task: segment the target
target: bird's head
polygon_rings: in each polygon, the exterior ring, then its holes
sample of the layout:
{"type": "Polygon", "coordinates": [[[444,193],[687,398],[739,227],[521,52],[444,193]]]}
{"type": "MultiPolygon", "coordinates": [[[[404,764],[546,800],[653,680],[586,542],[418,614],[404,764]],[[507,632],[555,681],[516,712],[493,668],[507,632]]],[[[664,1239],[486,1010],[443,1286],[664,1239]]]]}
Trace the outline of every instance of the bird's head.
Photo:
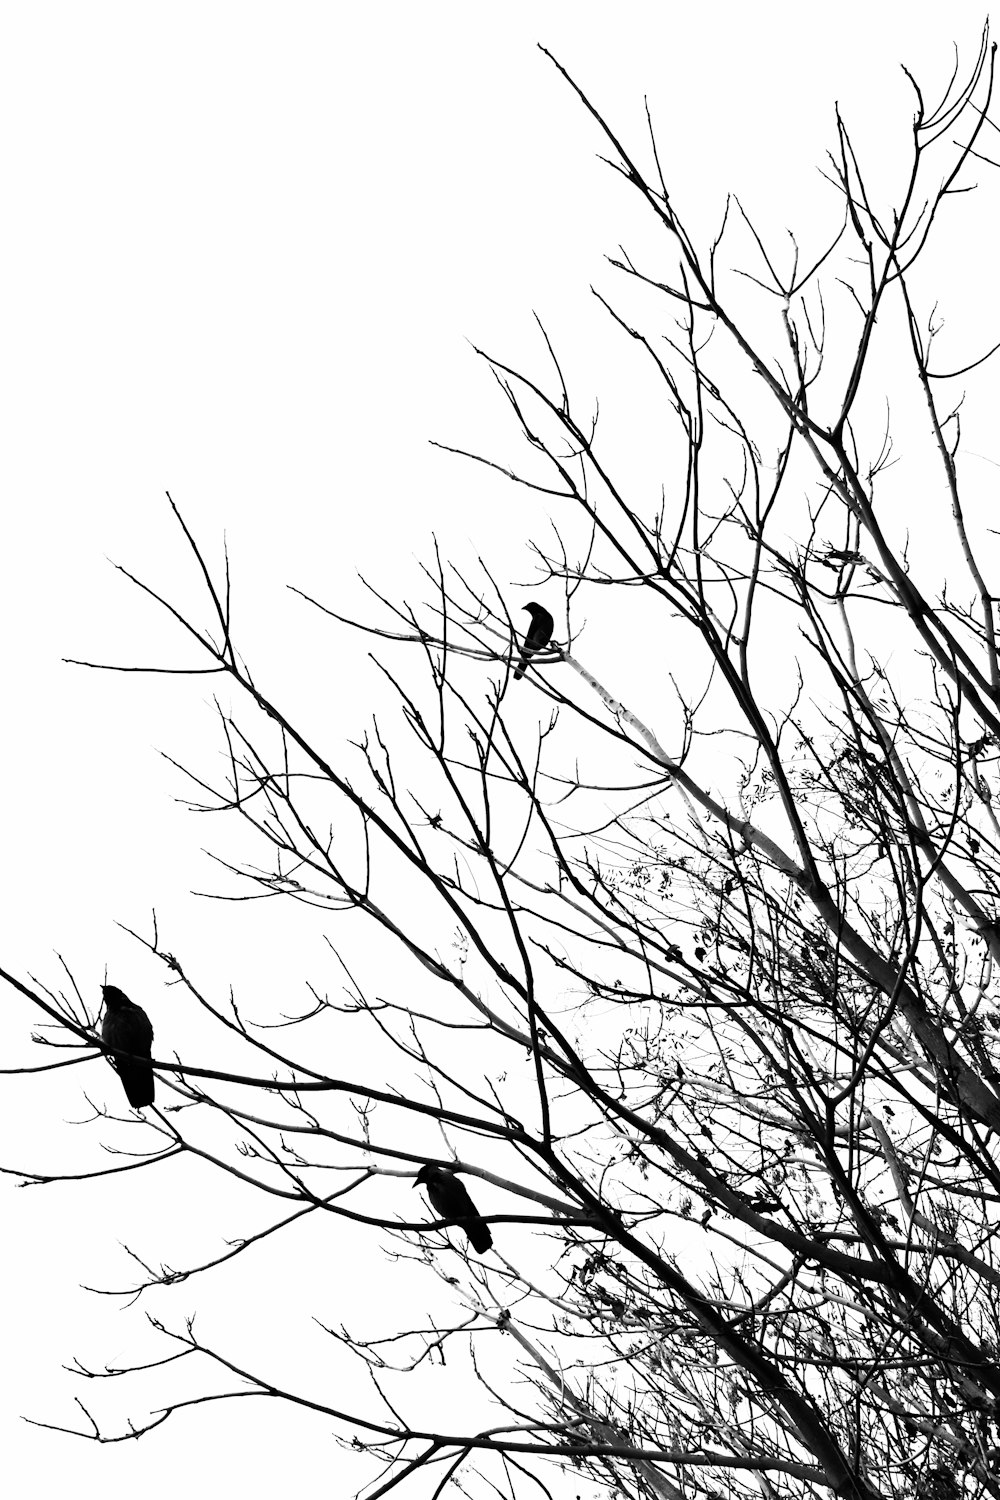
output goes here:
{"type": "Polygon", "coordinates": [[[431,1164],[425,1164],[418,1173],[412,1185],[414,1188],[419,1185],[430,1186],[435,1180],[438,1177],[446,1175],[445,1170],[431,1164]]]}
{"type": "Polygon", "coordinates": [[[105,1004],[109,1009],[113,1010],[128,1002],[124,993],[117,987],[113,985],[102,985],[102,996],[105,1004]]]}

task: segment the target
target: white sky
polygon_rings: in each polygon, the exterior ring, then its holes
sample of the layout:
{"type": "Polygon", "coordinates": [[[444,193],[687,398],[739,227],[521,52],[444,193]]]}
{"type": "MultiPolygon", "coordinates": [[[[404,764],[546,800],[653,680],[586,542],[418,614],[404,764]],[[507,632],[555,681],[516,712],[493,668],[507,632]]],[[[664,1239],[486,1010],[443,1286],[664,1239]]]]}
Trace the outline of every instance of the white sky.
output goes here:
{"type": "MultiPolygon", "coordinates": [[[[498,481],[428,447],[429,436],[511,457],[512,439],[499,398],[465,340],[540,369],[534,310],[598,391],[628,378],[608,365],[588,287],[613,283],[604,261],[634,224],[623,192],[594,158],[597,136],[535,42],[553,49],[627,141],[641,143],[646,93],[680,204],[697,222],[714,223],[731,188],[775,235],[788,226],[819,236],[833,209],[815,170],[831,141],[834,98],[872,152],[909,118],[896,64],[904,60],[932,94],[950,70],[953,39],[971,63],[984,11],[975,4],[629,4],[75,4],[0,6],[0,176],[4,303],[0,337],[4,543],[0,556],[4,817],[0,962],[56,985],[58,950],[95,998],[106,968],[169,1035],[159,975],[114,923],[142,926],[154,904],[173,941],[213,976],[262,996],[280,982],[294,1004],[321,963],[320,931],[304,919],[205,905],[186,893],[217,878],[201,851],[214,831],[175,805],[181,784],[158,750],[195,765],[215,747],[204,684],[88,673],[60,664],[62,655],[175,663],[177,639],[107,564],[108,557],[190,600],[190,579],[162,497],[168,487],[210,550],[227,530],[244,651],[264,684],[311,718],[335,747],[362,725],[364,672],[342,653],[361,645],[324,627],[282,587],[288,581],[344,607],[365,608],[353,574],[366,570],[388,592],[419,594],[415,557],[428,558],[431,530],[457,561],[483,555],[504,582],[531,578],[526,542],[540,515],[498,481]]],[[[79,1281],[121,1282],[120,1239],[156,1254],[154,1207],[126,1222],[121,1194],[55,1186],[21,1192],[4,1186],[5,1375],[0,1378],[0,1436],[8,1472],[31,1473],[35,1492],[109,1496],[142,1491],[150,1499],[220,1486],[251,1500],[293,1483],[305,1492],[349,1483],[324,1432],[245,1404],[206,1420],[181,1418],[141,1444],[102,1449],[24,1427],[17,1414],[70,1422],[73,1387],[58,1369],[75,1354],[100,1362],[135,1353],[141,1338],[133,1318],[77,1291],[79,1281]]],[[[225,1303],[234,1330],[258,1317],[253,1297],[276,1284],[302,1316],[336,1317],[341,1288],[355,1309],[383,1295],[383,1264],[346,1235],[306,1257],[321,1285],[283,1288],[281,1263],[260,1258],[225,1303]]],[[[85,1113],[76,1072],[67,1088],[8,1086],[0,1163],[45,1169],[85,1150],[60,1122],[85,1113]]],[[[5,1000],[3,1035],[13,1056],[34,1020],[14,995],[5,1000]]],[[[217,1308],[216,1283],[191,1286],[189,1305],[217,1308]]],[[[203,1247],[245,1227],[220,1215],[203,1247]]],[[[988,216],[978,237],[996,245],[988,216]]]]}

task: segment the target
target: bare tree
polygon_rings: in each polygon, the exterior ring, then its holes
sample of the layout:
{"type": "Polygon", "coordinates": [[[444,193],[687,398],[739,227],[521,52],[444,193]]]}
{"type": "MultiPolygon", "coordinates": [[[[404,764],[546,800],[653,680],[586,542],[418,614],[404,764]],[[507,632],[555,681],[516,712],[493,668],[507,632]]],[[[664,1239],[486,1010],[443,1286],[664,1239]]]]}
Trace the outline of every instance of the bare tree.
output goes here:
{"type": "MultiPolygon", "coordinates": [[[[200,1352],[219,1378],[136,1425],[148,1431],[188,1404],[258,1392],[311,1410],[382,1463],[368,1492],[547,1493],[542,1460],[556,1460],[618,1495],[1000,1496],[1000,1261],[992,1246],[1000,1201],[998,1011],[994,964],[1000,956],[1000,674],[987,516],[964,493],[958,379],[981,377],[991,350],[942,331],[924,264],[947,265],[950,199],[991,168],[993,51],[985,35],[974,68],[929,105],[916,83],[908,163],[889,205],[874,201],[844,119],[825,168],[839,220],[824,246],[774,250],[734,198],[704,248],[677,215],[651,130],[640,161],[553,58],[555,66],[605,136],[607,162],[647,210],[660,241],[652,265],[619,251],[622,295],[598,300],[640,353],[670,421],[661,499],[648,503],[630,460],[648,433],[604,443],[592,406],[574,394],[544,329],[545,376],[485,355],[524,443],[523,457],[472,456],[536,494],[552,529],[533,538],[537,583],[557,623],[515,687],[522,628],[486,562],[464,569],[435,555],[423,604],[382,599],[365,625],[402,716],[381,711],[347,753],[317,743],[250,674],[231,630],[228,559],[219,570],[171,500],[205,587],[207,624],[184,616],[159,586],[125,575],[172,615],[193,653],[168,670],[218,676],[238,707],[217,701],[226,775],[189,770],[195,805],[244,820],[264,851],[255,865],[225,861],[251,900],[285,898],[364,922],[409,965],[405,987],[339,961],[306,1010],[250,1024],[234,999],[210,995],[153,928],[137,936],[218,1035],[223,1056],[154,1057],[159,1102],[134,1124],[146,1154],[112,1171],[147,1171],[176,1156],[247,1182],[273,1201],[274,1218],[209,1263],[229,1262],[309,1214],[353,1219],[445,1283],[456,1313],[373,1339],[334,1325],[327,1334],[368,1370],[373,1397],[344,1409],[243,1366],[184,1326],[155,1321],[170,1360],[200,1352]],[[408,1189],[425,1162],[461,1172],[494,1243],[478,1257],[455,1221],[428,1218],[408,1189]],[[456,1430],[418,1415],[421,1374],[445,1356],[471,1360],[483,1401],[480,1418],[456,1430]],[[642,675],[646,700],[629,709],[589,667],[579,628],[590,601],[642,675]]],[[[71,1064],[100,1058],[94,981],[52,992],[3,974],[56,1028],[38,1039],[72,1049],[71,1064]]],[[[208,1268],[149,1269],[132,1295],[208,1268]]],[[[316,598],[318,630],[352,624],[316,598]]]]}

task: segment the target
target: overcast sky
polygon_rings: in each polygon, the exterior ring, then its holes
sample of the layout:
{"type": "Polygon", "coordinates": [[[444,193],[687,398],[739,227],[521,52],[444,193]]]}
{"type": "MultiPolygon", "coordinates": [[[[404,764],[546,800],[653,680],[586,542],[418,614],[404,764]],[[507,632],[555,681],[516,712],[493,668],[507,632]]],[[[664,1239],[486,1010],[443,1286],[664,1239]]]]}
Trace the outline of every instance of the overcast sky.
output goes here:
{"type": "MultiPolygon", "coordinates": [[[[153,906],[176,942],[215,978],[301,993],[320,961],[320,934],[190,897],[216,877],[203,853],[211,834],[172,800],[183,790],[159,750],[195,765],[213,742],[204,684],[93,674],[61,664],[63,656],[177,664],[179,639],[111,567],[108,558],[191,601],[195,587],[162,495],[168,488],[216,558],[225,530],[234,570],[236,619],[263,685],[309,711],[334,746],[357,732],[365,711],[358,643],[324,629],[283,587],[290,582],[351,610],[365,607],[354,573],[366,572],[389,593],[419,592],[416,565],[436,532],[448,557],[484,556],[506,585],[530,582],[530,511],[495,480],[428,446],[429,437],[504,454],[505,413],[470,344],[526,366],[539,357],[535,311],[598,387],[590,291],[633,222],[619,183],[595,158],[599,137],[536,43],[554,51],[627,141],[641,143],[645,94],[683,211],[709,226],[733,189],[767,229],[821,234],[832,208],[816,168],[832,141],[835,99],[873,159],[909,125],[900,61],[934,91],[950,73],[953,41],[971,64],[985,12],[974,4],[774,4],[561,3],[93,4],[0,5],[0,169],[4,303],[0,337],[3,425],[2,661],[4,829],[0,963],[57,985],[59,952],[95,999],[106,970],[156,1016],[156,973],[116,925],[143,926],[153,906]]],[[[76,1354],[108,1363],[133,1353],[136,1325],[113,1304],[78,1292],[79,1281],[122,1284],[120,1195],[56,1186],[4,1194],[7,1295],[0,1431],[8,1471],[31,1472],[36,1493],[136,1494],[138,1466],[149,1499],[219,1485],[252,1500],[293,1484],[310,1493],[343,1462],[324,1435],[241,1403],[219,1421],[226,1443],[213,1448],[207,1419],[181,1420],[140,1444],[105,1449],[23,1427],[18,1414],[70,1422],[73,1387],[57,1368],[76,1354]]],[[[7,1133],[0,1164],[52,1169],[85,1110],[75,1073],[40,1105],[17,1083],[0,1106],[7,1133]]],[[[303,1257],[330,1277],[321,1290],[288,1288],[293,1316],[331,1315],[343,1287],[357,1306],[382,1292],[357,1266],[311,1244],[303,1257]]],[[[268,1262],[228,1292],[231,1325],[253,1325],[255,1296],[283,1271],[268,1262]]],[[[34,1020],[15,996],[5,1002],[3,1036],[12,1049],[34,1020]]],[[[128,1229],[152,1234],[149,1203],[128,1229]]]]}

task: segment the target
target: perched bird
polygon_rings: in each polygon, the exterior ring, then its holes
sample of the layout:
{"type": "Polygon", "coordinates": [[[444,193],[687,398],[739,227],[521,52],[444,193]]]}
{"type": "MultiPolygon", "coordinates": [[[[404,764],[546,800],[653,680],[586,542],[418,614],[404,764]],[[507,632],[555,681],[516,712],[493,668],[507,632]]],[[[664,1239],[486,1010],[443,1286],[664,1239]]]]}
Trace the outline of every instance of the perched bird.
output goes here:
{"type": "Polygon", "coordinates": [[[153,1037],[153,1029],[146,1013],[114,985],[104,985],[102,989],[105,1009],[101,1035],[106,1045],[131,1056],[111,1059],[120,1076],[129,1104],[136,1110],[154,1103],[154,1073],[148,1063],[138,1059],[150,1059],[153,1037]]]}
{"type": "Polygon", "coordinates": [[[515,681],[523,676],[530,656],[547,645],[551,638],[554,628],[553,616],[542,606],[532,601],[523,607],[531,616],[531,622],[525,637],[518,665],[513,675],[515,681]]]}
{"type": "Polygon", "coordinates": [[[426,1187],[431,1207],[441,1219],[453,1220],[464,1229],[473,1248],[481,1255],[490,1249],[493,1243],[490,1229],[476,1209],[464,1185],[452,1171],[428,1164],[422,1167],[412,1186],[422,1185],[426,1187]]]}

